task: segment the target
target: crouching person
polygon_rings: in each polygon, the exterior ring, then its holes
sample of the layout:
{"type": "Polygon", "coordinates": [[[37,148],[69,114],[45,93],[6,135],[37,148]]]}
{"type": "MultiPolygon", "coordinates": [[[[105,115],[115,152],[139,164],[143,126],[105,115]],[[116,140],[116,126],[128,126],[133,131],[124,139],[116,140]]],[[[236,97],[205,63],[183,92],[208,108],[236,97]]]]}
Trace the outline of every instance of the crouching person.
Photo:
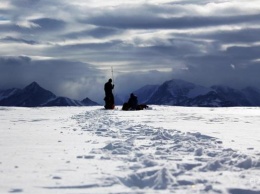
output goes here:
{"type": "Polygon", "coordinates": [[[132,93],[131,92],[129,100],[123,104],[122,110],[136,110],[138,105],[138,101],[137,96],[136,96],[132,93]]]}
{"type": "Polygon", "coordinates": [[[132,93],[131,92],[130,97],[128,101],[128,105],[129,103],[130,110],[136,110],[137,109],[138,101],[137,96],[136,96],[132,93]]]}

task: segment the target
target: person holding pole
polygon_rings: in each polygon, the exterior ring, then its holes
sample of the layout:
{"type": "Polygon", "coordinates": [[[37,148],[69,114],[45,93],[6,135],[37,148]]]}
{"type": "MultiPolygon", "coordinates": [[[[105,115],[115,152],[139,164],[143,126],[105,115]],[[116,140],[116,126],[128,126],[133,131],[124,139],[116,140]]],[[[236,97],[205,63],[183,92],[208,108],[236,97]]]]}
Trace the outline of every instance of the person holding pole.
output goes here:
{"type": "Polygon", "coordinates": [[[112,84],[112,79],[110,78],[107,83],[106,82],[104,86],[105,94],[105,99],[104,97],[105,103],[105,108],[108,109],[114,109],[115,105],[114,104],[114,96],[112,91],[114,88],[114,84],[112,84]]]}

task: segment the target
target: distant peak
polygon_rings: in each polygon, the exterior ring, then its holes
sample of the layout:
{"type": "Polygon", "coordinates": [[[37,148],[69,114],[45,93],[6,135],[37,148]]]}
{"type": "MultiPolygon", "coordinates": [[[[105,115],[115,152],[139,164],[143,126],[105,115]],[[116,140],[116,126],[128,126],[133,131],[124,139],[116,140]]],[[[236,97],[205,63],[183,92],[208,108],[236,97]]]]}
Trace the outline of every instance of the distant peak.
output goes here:
{"type": "Polygon", "coordinates": [[[81,101],[83,103],[87,105],[97,105],[99,104],[93,101],[87,97],[81,101]]]}
{"type": "Polygon", "coordinates": [[[33,82],[24,88],[26,90],[34,90],[42,87],[38,84],[38,83],[34,81],[35,82],[33,82]]]}
{"type": "Polygon", "coordinates": [[[33,81],[30,85],[29,83],[29,86],[39,86],[39,84],[38,83],[34,81],[34,83],[33,81]]]}

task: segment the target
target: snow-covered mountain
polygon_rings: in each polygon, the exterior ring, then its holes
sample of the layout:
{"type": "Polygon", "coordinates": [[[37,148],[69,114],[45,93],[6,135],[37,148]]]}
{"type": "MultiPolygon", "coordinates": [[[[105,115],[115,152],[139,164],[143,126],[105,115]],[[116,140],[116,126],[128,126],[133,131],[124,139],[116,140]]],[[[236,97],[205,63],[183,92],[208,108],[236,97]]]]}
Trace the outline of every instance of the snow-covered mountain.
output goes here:
{"type": "Polygon", "coordinates": [[[212,107],[219,107],[242,106],[260,106],[260,90],[256,88],[249,87],[242,90],[235,89],[225,86],[213,86],[209,88],[191,83],[186,81],[174,79],[169,81],[164,82],[162,85],[152,88],[149,86],[145,86],[134,92],[138,97],[139,101],[145,103],[149,104],[164,105],[187,106],[212,107]]]}
{"type": "Polygon", "coordinates": [[[22,89],[23,90],[17,89],[12,89],[1,91],[0,92],[0,106],[10,106],[29,107],[50,106],[88,106],[99,105],[87,98],[82,101],[74,100],[71,99],[66,97],[57,97],[56,95],[49,91],[41,87],[38,83],[34,82],[22,89]]]}
{"type": "Polygon", "coordinates": [[[245,95],[241,91],[225,86],[212,86],[211,88],[221,97],[226,100],[231,102],[235,105],[233,106],[252,106],[252,105],[245,95]]]}
{"type": "Polygon", "coordinates": [[[193,98],[189,98],[182,102],[185,106],[189,106],[206,107],[228,107],[235,106],[237,105],[230,101],[229,101],[222,97],[215,91],[211,91],[206,94],[197,96],[198,97],[193,98]]]}
{"type": "Polygon", "coordinates": [[[159,86],[160,85],[147,85],[133,92],[134,94],[138,96],[138,102],[141,103],[146,103],[148,99],[150,99],[152,96],[157,90],[159,86]]]}
{"type": "Polygon", "coordinates": [[[252,87],[246,87],[248,88],[244,88],[242,91],[243,93],[249,101],[250,103],[256,106],[260,106],[260,90],[256,88],[252,87]]]}
{"type": "Polygon", "coordinates": [[[172,79],[174,80],[167,81],[162,84],[147,101],[148,104],[153,104],[174,105],[181,105],[179,106],[185,105],[194,105],[189,102],[190,100],[199,96],[204,95],[212,91],[211,89],[188,82],[182,80],[172,79]]]}
{"type": "MultiPolygon", "coordinates": [[[[133,92],[138,98],[139,104],[143,103],[150,104],[163,105],[186,106],[211,107],[249,106],[260,106],[260,89],[249,87],[239,90],[230,87],[217,85],[210,87],[205,87],[181,80],[174,79],[165,82],[161,85],[147,85],[133,92]]],[[[17,106],[26,107],[49,106],[94,106],[99,104],[87,98],[81,101],[72,99],[65,97],[58,97],[51,92],[43,88],[35,82],[34,82],[23,89],[18,89],[0,90],[0,106],[17,106]]],[[[124,95],[115,95],[115,101],[116,105],[121,105],[128,100],[128,96],[122,97],[124,95]]]]}
{"type": "Polygon", "coordinates": [[[56,98],[56,95],[49,91],[44,89],[35,82],[32,83],[21,90],[0,101],[0,105],[3,106],[13,106],[32,107],[39,106],[51,100],[56,98]]]}
{"type": "Polygon", "coordinates": [[[15,94],[16,93],[20,91],[20,89],[12,88],[13,89],[1,90],[0,91],[0,101],[4,99],[9,97],[10,96],[15,94]]]}
{"type": "Polygon", "coordinates": [[[99,104],[95,102],[88,98],[86,98],[82,100],[81,103],[86,106],[94,106],[99,105],[99,104]]]}

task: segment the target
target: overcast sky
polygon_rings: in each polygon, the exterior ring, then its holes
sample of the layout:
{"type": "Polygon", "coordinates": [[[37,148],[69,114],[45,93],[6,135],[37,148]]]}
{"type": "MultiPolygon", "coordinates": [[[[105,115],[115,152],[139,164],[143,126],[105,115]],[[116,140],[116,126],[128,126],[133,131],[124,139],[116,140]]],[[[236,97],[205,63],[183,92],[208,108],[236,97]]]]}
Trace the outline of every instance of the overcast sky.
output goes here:
{"type": "Polygon", "coordinates": [[[176,78],[207,86],[218,84],[223,84],[238,88],[249,86],[260,87],[260,0],[139,0],[72,0],[0,0],[0,89],[15,87],[22,88],[34,81],[58,95],[65,96],[80,100],[88,96],[93,100],[101,102],[104,96],[103,85],[111,76],[111,66],[113,66],[116,93],[128,92],[147,84],[160,84],[168,80],[176,78]]]}

